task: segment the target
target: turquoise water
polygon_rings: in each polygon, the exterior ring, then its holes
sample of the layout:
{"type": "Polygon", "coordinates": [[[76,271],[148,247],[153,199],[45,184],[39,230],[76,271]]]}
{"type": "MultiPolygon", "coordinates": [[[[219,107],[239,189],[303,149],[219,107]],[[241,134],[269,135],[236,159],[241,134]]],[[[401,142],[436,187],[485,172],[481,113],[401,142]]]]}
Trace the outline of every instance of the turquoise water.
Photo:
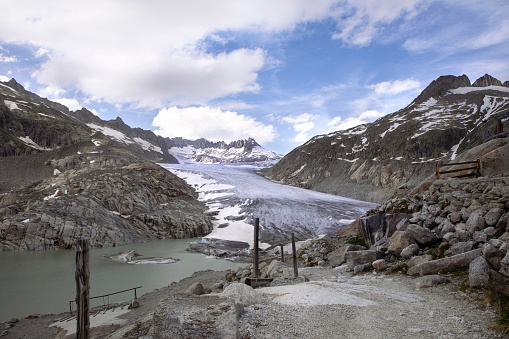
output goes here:
{"type": "MultiPolygon", "coordinates": [[[[137,291],[138,296],[157,288],[163,287],[190,275],[197,271],[211,269],[220,271],[247,265],[220,259],[208,258],[202,254],[186,252],[187,243],[195,239],[165,239],[110,248],[90,249],[90,296],[98,296],[139,286],[144,286],[137,291]],[[144,256],[173,257],[181,260],[173,264],[148,264],[136,265],[116,262],[101,256],[112,254],[131,249],[144,256]]],[[[0,321],[5,321],[12,317],[21,318],[33,313],[57,313],[69,310],[69,300],[75,300],[75,250],[61,250],[57,251],[0,252],[0,321]]],[[[110,297],[110,302],[134,299],[134,290],[110,297]]],[[[94,299],[92,306],[103,304],[102,299],[94,299]]]]}

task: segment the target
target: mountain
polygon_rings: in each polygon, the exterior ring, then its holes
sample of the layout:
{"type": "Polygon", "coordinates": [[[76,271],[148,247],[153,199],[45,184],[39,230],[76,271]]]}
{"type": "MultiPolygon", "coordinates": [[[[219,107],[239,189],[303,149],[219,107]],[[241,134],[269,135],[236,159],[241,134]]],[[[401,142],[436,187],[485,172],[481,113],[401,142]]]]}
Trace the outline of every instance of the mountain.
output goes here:
{"type": "Polygon", "coordinates": [[[406,107],[396,112],[387,115],[371,123],[360,125],[349,129],[316,136],[289,153],[274,166],[261,172],[267,177],[278,182],[368,201],[381,202],[392,195],[395,188],[413,186],[434,173],[435,161],[447,162],[452,160],[460,153],[482,143],[482,132],[484,123],[490,116],[509,110],[509,88],[499,85],[500,81],[488,75],[476,80],[473,87],[466,75],[458,76],[447,75],[439,77],[423,90],[421,94],[406,107]]]}
{"type": "Polygon", "coordinates": [[[151,132],[129,127],[119,118],[105,122],[85,109],[73,112],[62,106],[27,91],[13,79],[0,85],[0,251],[58,249],[73,247],[78,238],[87,237],[93,247],[114,246],[160,238],[183,238],[207,235],[212,229],[211,219],[205,212],[208,208],[198,201],[196,191],[184,181],[158,165],[153,161],[177,161],[168,153],[165,140],[151,132]]]}
{"type": "Polygon", "coordinates": [[[81,141],[91,141],[90,135],[96,132],[106,135],[134,153],[150,161],[177,163],[176,159],[169,154],[164,139],[151,131],[128,127],[119,116],[116,120],[104,121],[85,108],[75,111],[71,111],[64,106],[25,90],[14,78],[8,82],[0,83],[0,97],[4,102],[4,109],[0,112],[1,132],[0,145],[0,156],[27,154],[63,147],[81,141]],[[12,110],[18,110],[15,115],[12,110]],[[59,128],[54,128],[55,124],[59,128]]]}
{"type": "Polygon", "coordinates": [[[250,162],[254,162],[274,160],[282,159],[282,155],[264,148],[259,145],[254,139],[250,138],[246,140],[240,140],[234,141],[228,144],[223,141],[217,142],[212,142],[205,139],[189,140],[181,138],[167,138],[166,140],[170,153],[177,158],[186,159],[190,159],[198,162],[207,163],[227,163],[250,162]]]}

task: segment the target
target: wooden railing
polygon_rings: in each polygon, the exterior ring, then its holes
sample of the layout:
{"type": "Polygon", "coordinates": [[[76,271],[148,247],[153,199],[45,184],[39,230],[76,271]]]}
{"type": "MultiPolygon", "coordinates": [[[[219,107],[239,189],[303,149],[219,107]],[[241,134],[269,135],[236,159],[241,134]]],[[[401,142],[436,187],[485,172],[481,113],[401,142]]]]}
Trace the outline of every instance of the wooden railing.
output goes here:
{"type": "Polygon", "coordinates": [[[482,164],[480,158],[474,161],[469,161],[453,163],[449,163],[445,164],[435,163],[436,171],[436,178],[439,179],[441,175],[446,174],[451,174],[446,177],[461,178],[472,177],[477,178],[480,174],[482,164]],[[440,169],[446,167],[457,167],[457,168],[445,170],[440,169]]]}

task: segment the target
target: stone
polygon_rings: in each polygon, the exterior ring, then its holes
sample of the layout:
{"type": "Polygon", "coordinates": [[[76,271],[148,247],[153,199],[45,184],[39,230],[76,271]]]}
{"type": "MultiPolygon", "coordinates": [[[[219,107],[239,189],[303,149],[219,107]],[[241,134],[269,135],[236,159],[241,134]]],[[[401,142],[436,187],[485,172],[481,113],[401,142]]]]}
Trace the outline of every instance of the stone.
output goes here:
{"type": "Polygon", "coordinates": [[[501,263],[500,261],[501,267],[499,271],[501,273],[508,277],[509,277],[509,250],[501,261],[501,263]]]}
{"type": "Polygon", "coordinates": [[[423,263],[428,262],[432,260],[432,256],[428,254],[424,254],[426,255],[412,257],[412,258],[407,261],[407,265],[409,268],[420,264],[423,263]]]}
{"type": "Polygon", "coordinates": [[[463,242],[467,241],[471,239],[471,235],[468,231],[464,230],[457,230],[456,233],[458,241],[463,242]]]}
{"type": "Polygon", "coordinates": [[[491,266],[484,257],[480,256],[472,261],[469,266],[469,279],[470,287],[484,287],[488,285],[489,277],[489,273],[491,266]]]}
{"type": "Polygon", "coordinates": [[[506,253],[502,251],[494,246],[488,243],[485,243],[482,248],[482,252],[484,257],[491,265],[493,267],[497,270],[500,270],[501,266],[501,262],[504,257],[506,253]]]}
{"type": "Polygon", "coordinates": [[[428,229],[417,225],[409,225],[406,231],[411,236],[420,244],[424,246],[427,246],[435,244],[438,240],[436,236],[428,229]]]}
{"type": "Polygon", "coordinates": [[[258,304],[262,304],[267,302],[267,298],[264,296],[257,293],[252,287],[245,284],[239,283],[232,283],[225,288],[222,293],[223,296],[235,299],[241,302],[244,306],[248,306],[258,304]]]}
{"type": "Polygon", "coordinates": [[[403,249],[400,254],[402,258],[407,259],[408,259],[415,255],[419,252],[419,246],[416,244],[411,244],[403,249]]]}
{"type": "Polygon", "coordinates": [[[450,249],[450,253],[453,255],[461,254],[462,253],[467,252],[473,249],[475,242],[471,241],[467,241],[469,242],[459,242],[455,244],[452,245],[450,249]]]}
{"type": "Polygon", "coordinates": [[[374,261],[383,257],[383,253],[372,250],[364,250],[360,251],[350,251],[345,253],[346,262],[350,270],[354,270],[355,266],[366,264],[368,263],[370,264],[374,261]]]}
{"type": "Polygon", "coordinates": [[[491,226],[489,227],[488,227],[484,229],[484,233],[486,234],[489,239],[490,237],[490,239],[496,235],[497,231],[497,229],[491,226]]]}
{"type": "MultiPolygon", "coordinates": [[[[498,222],[497,223],[496,228],[499,233],[500,231],[500,234],[504,233],[505,231],[509,231],[509,213],[506,213],[500,217],[498,222]]],[[[509,205],[509,202],[508,203],[509,205]]]]}
{"type": "Polygon", "coordinates": [[[140,305],[137,299],[135,299],[131,301],[128,307],[128,309],[131,309],[138,308],[140,305]]]}
{"type": "Polygon", "coordinates": [[[355,266],[353,270],[354,275],[355,274],[358,274],[372,267],[372,265],[371,263],[368,263],[364,264],[360,264],[355,266]]]}
{"type": "Polygon", "coordinates": [[[387,262],[383,259],[378,259],[380,260],[375,260],[372,264],[373,268],[377,271],[384,271],[387,267],[387,262]]]}
{"type": "Polygon", "coordinates": [[[385,216],[381,214],[377,214],[366,217],[360,219],[359,230],[362,236],[368,247],[370,247],[376,242],[380,239],[385,236],[386,230],[386,223],[385,216]]]}
{"type": "Polygon", "coordinates": [[[437,235],[443,235],[450,232],[455,232],[456,228],[454,224],[450,221],[449,220],[445,220],[438,226],[437,231],[437,235]]]}
{"type": "Polygon", "coordinates": [[[346,252],[351,251],[358,251],[367,249],[364,246],[347,244],[336,250],[332,252],[327,255],[328,262],[330,266],[335,267],[339,266],[346,262],[345,255],[346,252]]]}
{"type": "Polygon", "coordinates": [[[483,243],[487,242],[487,236],[485,232],[483,231],[475,231],[473,235],[474,242],[475,241],[479,243],[483,243]]]}
{"type": "Polygon", "coordinates": [[[406,247],[412,244],[415,244],[415,240],[410,234],[405,231],[396,231],[390,239],[389,242],[388,251],[389,253],[394,255],[399,256],[402,250],[406,247]]]}
{"type": "Polygon", "coordinates": [[[447,218],[451,223],[455,224],[459,223],[462,219],[462,213],[458,212],[453,212],[448,215],[447,218]]]}
{"type": "Polygon", "coordinates": [[[409,220],[405,218],[406,219],[402,219],[396,226],[396,229],[400,231],[405,231],[407,228],[409,224],[409,220]]]}
{"type": "Polygon", "coordinates": [[[374,245],[370,247],[370,250],[374,250],[382,252],[387,252],[389,240],[385,237],[376,242],[374,245]]]}
{"type": "Polygon", "coordinates": [[[476,249],[471,251],[448,257],[442,259],[434,260],[411,267],[408,271],[408,275],[424,275],[430,273],[434,274],[439,273],[449,272],[460,267],[469,266],[470,262],[471,262],[482,254],[482,249],[476,249]]]}
{"type": "Polygon", "coordinates": [[[450,281],[449,279],[440,275],[429,275],[421,277],[415,279],[415,287],[419,289],[420,288],[427,288],[436,286],[440,284],[449,283],[450,281]]]}
{"type": "Polygon", "coordinates": [[[205,290],[202,284],[198,282],[194,283],[190,286],[188,288],[185,292],[185,294],[192,295],[201,295],[205,294],[205,290]]]}
{"type": "Polygon", "coordinates": [[[470,215],[470,216],[466,222],[466,227],[467,231],[471,234],[475,234],[475,231],[480,231],[484,229],[485,224],[485,220],[481,212],[475,212],[470,215]]]}
{"type": "Polygon", "coordinates": [[[485,221],[488,226],[495,226],[499,220],[502,215],[504,214],[504,210],[500,208],[494,208],[490,210],[489,210],[484,217],[485,221]]]}
{"type": "Polygon", "coordinates": [[[493,295],[496,297],[504,296],[509,297],[509,277],[492,269],[489,272],[489,281],[488,285],[493,295]]]}

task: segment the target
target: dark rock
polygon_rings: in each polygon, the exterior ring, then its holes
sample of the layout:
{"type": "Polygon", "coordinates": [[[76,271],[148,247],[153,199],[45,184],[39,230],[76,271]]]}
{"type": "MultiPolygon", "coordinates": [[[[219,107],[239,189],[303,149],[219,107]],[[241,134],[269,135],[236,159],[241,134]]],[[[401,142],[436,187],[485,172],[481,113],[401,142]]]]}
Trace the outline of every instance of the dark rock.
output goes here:
{"type": "Polygon", "coordinates": [[[479,87],[498,86],[502,86],[502,85],[501,81],[495,78],[488,74],[486,74],[476,80],[472,85],[472,87],[479,87]]]}
{"type": "Polygon", "coordinates": [[[460,254],[472,250],[475,244],[476,243],[472,241],[469,241],[465,242],[460,242],[453,244],[451,248],[450,249],[451,254],[454,255],[460,254]]]}
{"type": "Polygon", "coordinates": [[[504,257],[506,253],[505,252],[500,250],[494,246],[488,243],[487,243],[483,246],[482,250],[484,258],[497,270],[501,270],[501,262],[504,257]]]}
{"type": "Polygon", "coordinates": [[[504,213],[504,210],[500,208],[494,208],[490,210],[489,210],[484,217],[485,221],[488,226],[495,226],[498,222],[500,218],[504,213]]]}
{"type": "Polygon", "coordinates": [[[328,262],[332,267],[336,267],[341,265],[346,262],[345,255],[348,251],[357,251],[366,250],[365,246],[347,244],[336,250],[332,252],[327,255],[328,261],[328,262]]]}
{"type": "Polygon", "coordinates": [[[509,251],[508,251],[505,256],[501,261],[500,264],[501,264],[500,273],[501,273],[509,277],[509,251]]]}
{"type": "Polygon", "coordinates": [[[355,266],[369,263],[370,264],[375,260],[383,258],[383,253],[371,250],[364,250],[360,251],[349,251],[345,253],[345,259],[348,266],[350,270],[353,270],[355,266]]]}
{"type": "Polygon", "coordinates": [[[362,236],[368,247],[370,247],[379,240],[385,236],[386,230],[386,225],[385,216],[381,214],[377,214],[368,217],[362,218],[360,220],[359,230],[362,236]]]}
{"type": "Polygon", "coordinates": [[[403,249],[400,254],[402,258],[407,259],[408,259],[415,255],[419,252],[419,246],[416,244],[411,244],[403,249]]]}
{"type": "Polygon", "coordinates": [[[470,215],[470,216],[466,222],[466,229],[469,233],[473,235],[476,231],[480,231],[484,229],[485,225],[485,221],[482,213],[480,212],[475,212],[470,215]]]}
{"type": "Polygon", "coordinates": [[[489,280],[488,285],[491,291],[495,297],[497,297],[504,296],[509,297],[509,277],[496,271],[492,269],[492,270],[489,271],[489,280]]]}
{"type": "MultiPolygon", "coordinates": [[[[386,237],[389,238],[393,235],[395,231],[400,230],[397,225],[400,225],[400,227],[406,227],[407,224],[408,226],[408,221],[411,216],[411,215],[404,213],[394,213],[396,214],[391,214],[386,216],[386,237]]],[[[403,230],[405,229],[400,229],[403,230]]]]}
{"type": "Polygon", "coordinates": [[[414,101],[416,103],[421,103],[427,100],[432,97],[437,98],[442,96],[447,93],[451,89],[455,89],[461,87],[470,87],[471,85],[469,78],[465,75],[459,76],[460,77],[449,75],[445,76],[441,76],[435,80],[430,83],[414,101]]]}
{"type": "Polygon", "coordinates": [[[427,254],[424,254],[426,255],[412,257],[412,258],[407,261],[407,264],[409,268],[423,263],[431,261],[433,259],[431,255],[427,254]]]}
{"type": "Polygon", "coordinates": [[[409,225],[406,231],[409,235],[415,239],[418,243],[424,246],[427,246],[435,244],[438,240],[436,236],[428,229],[417,225],[409,225]]]}

